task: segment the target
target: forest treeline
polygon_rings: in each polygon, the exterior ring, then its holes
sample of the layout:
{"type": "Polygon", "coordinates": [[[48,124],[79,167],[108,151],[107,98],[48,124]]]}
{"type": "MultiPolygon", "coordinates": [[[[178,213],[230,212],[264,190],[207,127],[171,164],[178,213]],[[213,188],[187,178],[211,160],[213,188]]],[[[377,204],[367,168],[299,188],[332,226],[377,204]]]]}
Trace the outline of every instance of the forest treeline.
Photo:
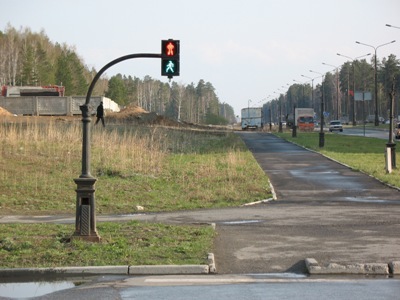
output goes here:
{"type": "MultiPolygon", "coordinates": [[[[88,87],[97,72],[94,68],[89,68],[73,46],[51,42],[45,32],[33,32],[28,28],[16,29],[9,24],[4,31],[0,31],[0,85],[25,86],[61,85],[65,87],[65,95],[86,95],[88,87]]],[[[142,79],[128,75],[118,74],[109,78],[103,77],[96,83],[92,95],[109,97],[120,105],[125,106],[131,104],[140,106],[145,109],[181,121],[202,124],[226,124],[236,122],[233,108],[225,103],[221,103],[212,84],[201,79],[197,84],[182,85],[175,82],[168,83],[146,76],[142,79]]]]}
{"type": "MultiPolygon", "coordinates": [[[[324,106],[324,113],[328,120],[341,119],[346,122],[353,122],[353,114],[356,122],[362,123],[366,120],[367,116],[375,114],[375,58],[373,55],[366,59],[348,61],[334,69],[320,76],[311,73],[307,76],[303,75],[304,82],[299,82],[288,84],[288,90],[279,94],[279,96],[264,104],[263,109],[268,123],[272,116],[272,122],[279,122],[280,114],[282,121],[294,111],[294,106],[302,108],[313,108],[319,121],[321,114],[321,100],[323,94],[324,106]],[[370,101],[353,101],[355,94],[357,99],[357,95],[367,94],[368,92],[372,96],[370,101]]],[[[400,106],[398,102],[400,93],[400,61],[392,54],[381,60],[377,59],[377,73],[378,115],[386,120],[389,119],[390,97],[393,87],[395,92],[394,111],[394,118],[400,117],[400,106]]]]}

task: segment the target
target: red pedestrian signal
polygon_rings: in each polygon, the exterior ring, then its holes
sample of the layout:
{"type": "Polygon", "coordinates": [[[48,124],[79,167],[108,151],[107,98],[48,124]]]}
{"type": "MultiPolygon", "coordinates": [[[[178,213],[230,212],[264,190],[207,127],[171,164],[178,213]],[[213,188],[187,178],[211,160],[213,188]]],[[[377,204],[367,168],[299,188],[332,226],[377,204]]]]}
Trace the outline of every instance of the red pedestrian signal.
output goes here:
{"type": "Polygon", "coordinates": [[[175,43],[168,41],[170,42],[167,42],[165,47],[166,49],[166,55],[169,56],[174,56],[175,54],[176,48],[175,43]]]}
{"type": "Polygon", "coordinates": [[[162,60],[161,67],[161,75],[164,76],[168,76],[168,78],[172,78],[174,76],[179,76],[179,55],[180,55],[179,51],[180,41],[178,40],[168,39],[170,40],[162,40],[162,46],[161,44],[162,50],[161,55],[162,60]]]}

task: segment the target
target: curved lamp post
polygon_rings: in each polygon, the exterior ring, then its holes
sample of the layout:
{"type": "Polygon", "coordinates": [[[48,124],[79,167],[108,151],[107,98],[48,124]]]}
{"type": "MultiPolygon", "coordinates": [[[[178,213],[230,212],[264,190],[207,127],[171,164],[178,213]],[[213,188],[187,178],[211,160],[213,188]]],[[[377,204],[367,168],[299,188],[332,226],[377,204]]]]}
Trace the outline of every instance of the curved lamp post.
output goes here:
{"type": "Polygon", "coordinates": [[[95,201],[95,188],[94,186],[97,179],[92,176],[90,172],[90,124],[91,120],[89,110],[89,105],[92,92],[96,83],[100,77],[107,69],[116,64],[125,60],[136,58],[162,58],[161,54],[144,54],[130,54],[116,59],[107,64],[96,74],[91,83],[87,92],[85,104],[80,106],[80,109],[82,113],[83,133],[82,144],[82,171],[80,177],[74,180],[77,185],[76,194],[77,194],[76,203],[76,212],[75,231],[72,238],[79,238],[87,241],[98,242],[101,240],[96,228],[95,201]]]}
{"type": "Polygon", "coordinates": [[[400,27],[388,24],[385,25],[385,26],[393,28],[400,29],[400,27]]]}

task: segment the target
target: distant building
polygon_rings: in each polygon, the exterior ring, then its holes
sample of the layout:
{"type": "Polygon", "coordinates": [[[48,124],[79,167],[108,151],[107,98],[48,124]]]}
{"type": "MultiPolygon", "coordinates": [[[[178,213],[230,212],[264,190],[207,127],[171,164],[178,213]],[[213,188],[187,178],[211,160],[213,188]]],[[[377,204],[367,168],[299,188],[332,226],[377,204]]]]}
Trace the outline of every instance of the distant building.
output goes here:
{"type": "MultiPolygon", "coordinates": [[[[86,100],[86,96],[70,96],[66,97],[58,96],[14,96],[10,97],[0,97],[0,106],[15,115],[31,115],[35,116],[56,115],[66,115],[70,116],[75,115],[81,115],[80,106],[84,104],[86,100]]],[[[95,97],[91,97],[89,105],[90,112],[93,116],[96,112],[96,109],[100,102],[103,102],[104,109],[109,111],[116,112],[120,111],[119,105],[110,99],[102,96],[95,97]]]]}

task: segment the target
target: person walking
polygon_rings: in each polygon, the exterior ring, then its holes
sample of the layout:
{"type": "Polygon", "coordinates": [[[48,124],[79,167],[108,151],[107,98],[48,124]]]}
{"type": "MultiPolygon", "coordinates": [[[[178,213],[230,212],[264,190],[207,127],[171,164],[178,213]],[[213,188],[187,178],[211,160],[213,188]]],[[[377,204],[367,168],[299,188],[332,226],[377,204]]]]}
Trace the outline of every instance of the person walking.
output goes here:
{"type": "Polygon", "coordinates": [[[103,127],[105,127],[104,114],[103,102],[100,102],[99,106],[97,107],[97,111],[96,115],[97,119],[95,123],[95,126],[101,119],[103,127]]]}

